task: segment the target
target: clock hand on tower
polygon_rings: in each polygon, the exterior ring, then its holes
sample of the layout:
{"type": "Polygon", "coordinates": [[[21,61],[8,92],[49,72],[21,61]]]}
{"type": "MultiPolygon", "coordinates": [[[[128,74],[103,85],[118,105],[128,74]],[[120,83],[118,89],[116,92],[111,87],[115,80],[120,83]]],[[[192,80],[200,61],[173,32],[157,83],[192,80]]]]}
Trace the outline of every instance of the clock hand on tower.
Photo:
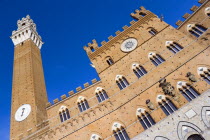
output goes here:
{"type": "Polygon", "coordinates": [[[22,108],[22,112],[21,117],[23,116],[25,108],[22,108]]]}

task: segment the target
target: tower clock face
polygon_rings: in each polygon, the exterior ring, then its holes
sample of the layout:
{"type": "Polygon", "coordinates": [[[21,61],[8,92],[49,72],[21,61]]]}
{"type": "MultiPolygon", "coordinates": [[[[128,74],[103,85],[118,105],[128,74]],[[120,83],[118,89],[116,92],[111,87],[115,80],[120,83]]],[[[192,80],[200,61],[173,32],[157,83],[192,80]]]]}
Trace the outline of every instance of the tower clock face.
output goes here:
{"type": "Polygon", "coordinates": [[[25,104],[21,106],[20,106],[16,112],[15,115],[15,120],[19,122],[22,121],[27,118],[31,111],[31,106],[29,104],[25,104]]]}
{"type": "Polygon", "coordinates": [[[137,43],[138,43],[136,39],[132,38],[128,38],[130,39],[126,39],[121,45],[121,50],[124,52],[129,52],[133,50],[137,47],[137,43]]]}

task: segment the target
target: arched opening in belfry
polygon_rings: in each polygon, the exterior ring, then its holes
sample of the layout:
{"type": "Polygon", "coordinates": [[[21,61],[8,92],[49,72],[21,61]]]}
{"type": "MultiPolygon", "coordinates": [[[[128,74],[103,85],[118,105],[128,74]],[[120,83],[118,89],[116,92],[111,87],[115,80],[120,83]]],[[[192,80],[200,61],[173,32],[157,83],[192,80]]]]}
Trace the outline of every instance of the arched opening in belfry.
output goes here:
{"type": "Polygon", "coordinates": [[[190,135],[187,139],[188,140],[205,140],[201,135],[197,134],[192,134],[194,135],[190,135]]]}

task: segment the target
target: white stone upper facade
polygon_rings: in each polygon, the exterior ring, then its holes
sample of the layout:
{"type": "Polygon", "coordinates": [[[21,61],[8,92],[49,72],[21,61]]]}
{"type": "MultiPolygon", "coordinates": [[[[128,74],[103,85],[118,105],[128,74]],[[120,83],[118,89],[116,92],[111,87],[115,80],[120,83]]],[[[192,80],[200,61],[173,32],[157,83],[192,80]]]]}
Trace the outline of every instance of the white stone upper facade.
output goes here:
{"type": "Polygon", "coordinates": [[[12,34],[11,38],[15,46],[21,43],[22,43],[27,40],[30,39],[34,42],[39,49],[41,49],[41,48],[43,44],[41,36],[39,36],[36,29],[36,25],[30,17],[28,14],[25,18],[21,18],[23,19],[17,21],[17,25],[18,27],[17,31],[13,31],[12,34]]]}

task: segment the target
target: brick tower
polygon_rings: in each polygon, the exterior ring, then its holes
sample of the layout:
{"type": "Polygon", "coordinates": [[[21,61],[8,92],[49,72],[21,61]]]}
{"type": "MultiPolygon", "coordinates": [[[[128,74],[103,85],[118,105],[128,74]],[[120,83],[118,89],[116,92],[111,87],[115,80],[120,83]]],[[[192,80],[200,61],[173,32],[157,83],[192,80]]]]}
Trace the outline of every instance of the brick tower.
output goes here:
{"type": "Polygon", "coordinates": [[[42,65],[42,61],[40,51],[43,43],[41,39],[36,30],[36,25],[30,17],[31,16],[26,16],[26,18],[23,18],[17,22],[18,27],[17,31],[13,31],[11,38],[15,46],[14,59],[13,75],[12,96],[11,121],[11,128],[10,135],[11,139],[21,139],[26,136],[36,131],[41,127],[42,127],[47,117],[47,113],[45,107],[47,100],[46,88],[45,83],[42,65]]]}

